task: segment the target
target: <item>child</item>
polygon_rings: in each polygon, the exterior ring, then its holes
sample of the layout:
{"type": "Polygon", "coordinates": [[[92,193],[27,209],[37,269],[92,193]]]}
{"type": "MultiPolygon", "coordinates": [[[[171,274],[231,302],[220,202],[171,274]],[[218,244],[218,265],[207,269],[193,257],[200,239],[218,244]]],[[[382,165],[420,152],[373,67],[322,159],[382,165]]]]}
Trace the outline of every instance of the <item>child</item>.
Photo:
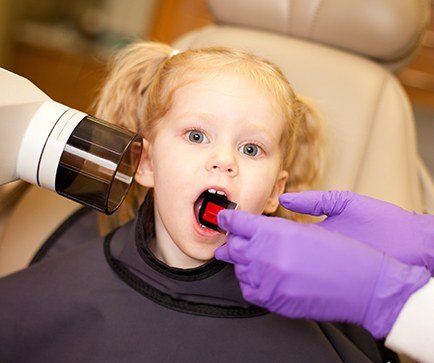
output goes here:
{"type": "Polygon", "coordinates": [[[242,297],[232,266],[213,258],[215,249],[225,242],[225,235],[201,226],[196,217],[205,193],[219,193],[238,203],[239,209],[255,213],[278,214],[278,196],[285,191],[305,189],[315,181],[320,168],[320,144],[318,123],[310,115],[307,107],[294,93],[282,73],[272,64],[254,55],[228,48],[214,48],[190,50],[177,54],[168,46],[156,43],[139,43],[124,50],[118,57],[102,92],[98,107],[98,116],[135,130],[140,130],[144,138],[144,149],[136,176],[137,186],[115,217],[104,221],[104,230],[113,230],[104,238],[83,243],[68,252],[41,262],[23,271],[5,278],[0,284],[0,361],[7,361],[200,361],[275,361],[344,362],[382,361],[373,339],[364,332],[355,330],[353,343],[333,325],[303,320],[290,320],[267,312],[246,302],[242,297]]]}

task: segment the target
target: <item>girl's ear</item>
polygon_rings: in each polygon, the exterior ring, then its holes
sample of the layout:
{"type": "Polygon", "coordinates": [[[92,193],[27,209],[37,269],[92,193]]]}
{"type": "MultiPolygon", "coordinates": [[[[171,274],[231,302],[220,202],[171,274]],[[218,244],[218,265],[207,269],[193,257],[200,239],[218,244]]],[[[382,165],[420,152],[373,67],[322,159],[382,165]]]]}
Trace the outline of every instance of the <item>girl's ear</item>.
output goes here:
{"type": "Polygon", "coordinates": [[[287,182],[288,176],[288,172],[285,170],[281,170],[275,184],[272,192],[266,203],[263,214],[269,214],[274,213],[277,209],[279,205],[279,197],[285,190],[286,180],[287,182]]]}
{"type": "Polygon", "coordinates": [[[152,153],[152,148],[150,143],[145,139],[143,139],[143,148],[140,159],[139,165],[137,171],[135,175],[135,181],[141,185],[145,187],[154,187],[154,176],[153,172],[152,153]]]}

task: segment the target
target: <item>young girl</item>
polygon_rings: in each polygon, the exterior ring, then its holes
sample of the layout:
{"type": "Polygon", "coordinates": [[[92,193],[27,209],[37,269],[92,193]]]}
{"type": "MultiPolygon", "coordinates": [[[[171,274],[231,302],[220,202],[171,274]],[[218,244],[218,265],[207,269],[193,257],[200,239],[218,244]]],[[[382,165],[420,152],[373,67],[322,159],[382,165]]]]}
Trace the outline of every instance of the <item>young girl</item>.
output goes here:
{"type": "MultiPolygon", "coordinates": [[[[218,193],[239,204],[239,209],[253,213],[278,214],[278,197],[281,193],[311,187],[320,170],[320,143],[318,123],[278,69],[267,61],[248,53],[226,48],[213,48],[190,50],[176,54],[169,46],[155,43],[139,43],[124,50],[116,59],[101,95],[97,112],[100,117],[141,132],[144,139],[144,149],[136,176],[137,184],[117,215],[103,221],[103,228],[110,233],[105,237],[89,241],[61,255],[47,259],[0,282],[0,361],[7,361],[174,361],[275,361],[344,362],[382,361],[374,341],[364,332],[355,328],[346,328],[354,343],[333,325],[303,320],[290,320],[270,313],[248,303],[242,297],[232,266],[213,258],[215,249],[225,242],[225,235],[204,227],[198,222],[197,215],[205,193],[218,193]]],[[[76,224],[72,230],[81,232],[76,224]]]]}

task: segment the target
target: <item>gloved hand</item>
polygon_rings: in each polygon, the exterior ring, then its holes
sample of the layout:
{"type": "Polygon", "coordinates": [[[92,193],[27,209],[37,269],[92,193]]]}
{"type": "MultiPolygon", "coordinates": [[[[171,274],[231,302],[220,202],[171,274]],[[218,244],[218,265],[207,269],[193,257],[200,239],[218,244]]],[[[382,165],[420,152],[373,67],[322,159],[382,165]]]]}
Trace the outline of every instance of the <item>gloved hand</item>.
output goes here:
{"type": "Polygon", "coordinates": [[[434,216],[412,213],[392,204],[348,191],[306,191],[308,192],[291,193],[280,195],[280,202],[283,206],[291,211],[318,216],[327,215],[327,219],[317,224],[327,229],[341,233],[365,243],[388,254],[405,263],[424,266],[434,275],[434,216]]]}
{"type": "Polygon", "coordinates": [[[215,258],[235,264],[235,272],[240,284],[244,298],[250,302],[290,318],[305,318],[326,321],[349,322],[362,325],[377,338],[384,337],[389,332],[403,305],[411,294],[425,284],[430,279],[430,274],[425,268],[404,264],[369,246],[341,234],[329,231],[314,224],[303,224],[280,218],[254,215],[239,211],[225,210],[218,213],[219,226],[229,232],[227,243],[216,250],[215,258]]]}

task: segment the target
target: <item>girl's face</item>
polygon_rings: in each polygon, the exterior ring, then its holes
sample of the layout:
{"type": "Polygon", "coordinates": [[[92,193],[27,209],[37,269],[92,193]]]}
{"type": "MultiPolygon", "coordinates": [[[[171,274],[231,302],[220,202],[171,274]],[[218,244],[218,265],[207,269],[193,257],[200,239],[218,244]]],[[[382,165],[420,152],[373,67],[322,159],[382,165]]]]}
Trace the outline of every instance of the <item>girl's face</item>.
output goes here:
{"type": "Polygon", "coordinates": [[[154,140],[151,144],[146,143],[136,180],[143,185],[154,188],[156,239],[151,248],[158,258],[173,267],[188,268],[197,267],[213,257],[215,249],[225,242],[226,236],[210,229],[201,227],[196,218],[195,205],[202,192],[209,189],[224,191],[230,200],[239,203],[238,209],[257,214],[274,212],[278,205],[278,197],[284,190],[287,173],[281,169],[282,156],[279,144],[284,123],[276,103],[268,94],[247,78],[229,73],[215,74],[211,73],[177,90],[174,95],[172,107],[158,124],[154,140]]]}

